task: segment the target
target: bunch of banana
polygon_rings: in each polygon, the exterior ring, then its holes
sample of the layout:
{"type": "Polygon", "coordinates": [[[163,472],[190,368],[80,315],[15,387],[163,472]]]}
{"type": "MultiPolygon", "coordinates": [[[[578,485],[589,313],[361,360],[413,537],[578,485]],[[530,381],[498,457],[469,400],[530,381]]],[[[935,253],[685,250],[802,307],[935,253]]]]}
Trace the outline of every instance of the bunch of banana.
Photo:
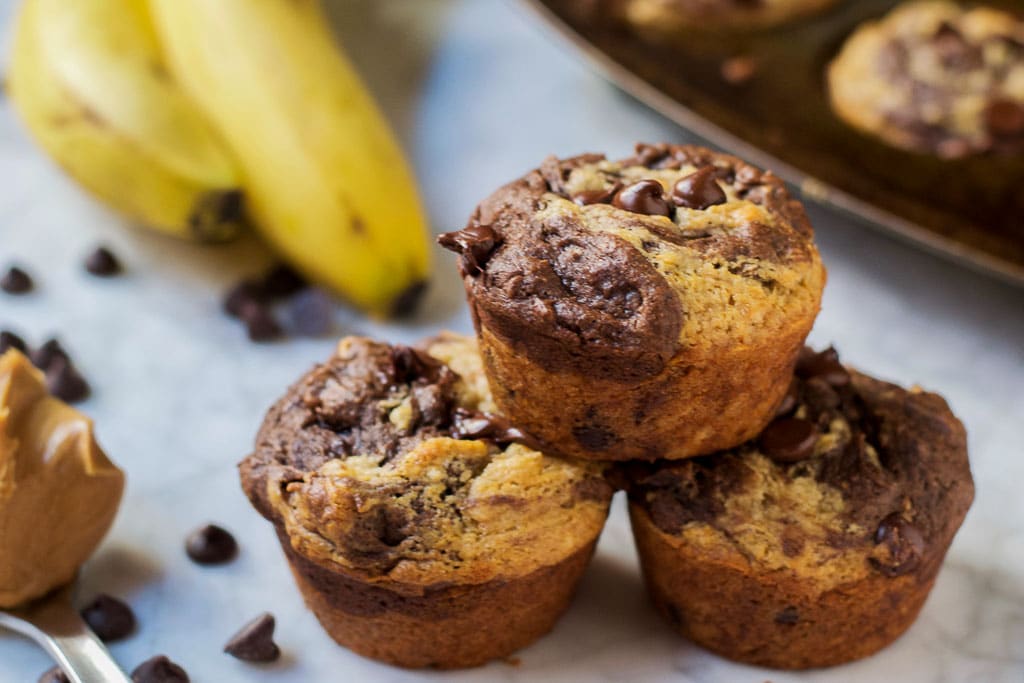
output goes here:
{"type": "Polygon", "coordinates": [[[220,240],[232,236],[240,222],[240,174],[224,143],[200,111],[169,76],[145,0],[26,0],[17,19],[8,85],[12,102],[41,146],[83,186],[134,221],[174,234],[206,240],[220,240]]]}
{"type": "Polygon", "coordinates": [[[217,219],[239,207],[237,186],[244,192],[247,213],[264,236],[294,267],[372,313],[385,315],[407,306],[424,284],[431,264],[426,225],[411,173],[387,123],[336,42],[316,0],[26,0],[18,26],[10,93],[39,140],[75,177],[101,197],[145,223],[180,232],[210,225],[210,208],[217,219]]]}

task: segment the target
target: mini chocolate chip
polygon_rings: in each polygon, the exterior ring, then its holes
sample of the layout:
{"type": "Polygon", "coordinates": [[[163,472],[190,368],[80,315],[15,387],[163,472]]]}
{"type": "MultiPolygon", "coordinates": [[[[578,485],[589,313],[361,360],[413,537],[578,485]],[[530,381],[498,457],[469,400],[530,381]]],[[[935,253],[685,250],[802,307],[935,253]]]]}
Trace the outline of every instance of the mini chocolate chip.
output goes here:
{"type": "Polygon", "coordinates": [[[601,189],[583,190],[572,195],[572,200],[577,204],[581,206],[596,204],[606,204],[610,203],[615,195],[622,187],[621,182],[617,182],[606,188],[601,189]]]}
{"type": "Polygon", "coordinates": [[[85,262],[85,267],[88,272],[99,277],[110,277],[119,274],[122,270],[121,264],[112,252],[108,249],[104,247],[98,247],[88,256],[85,262]]]}
{"type": "Polygon", "coordinates": [[[461,261],[464,272],[475,275],[481,273],[491,255],[501,240],[492,227],[484,225],[472,225],[461,230],[442,234],[438,236],[438,243],[443,247],[461,255],[461,261]]]}
{"type": "Polygon", "coordinates": [[[834,348],[830,347],[818,353],[814,352],[810,347],[804,347],[799,356],[796,367],[796,374],[803,379],[808,379],[812,377],[820,377],[834,387],[842,387],[848,385],[850,381],[850,374],[839,361],[838,354],[834,348]]]}
{"type": "Polygon", "coordinates": [[[785,394],[775,412],[775,417],[782,417],[787,415],[793,411],[797,406],[799,399],[799,382],[794,378],[790,383],[785,394]]]}
{"type": "Polygon", "coordinates": [[[771,423],[761,434],[758,441],[760,449],[772,460],[783,463],[792,463],[801,461],[812,455],[818,434],[814,424],[810,421],[798,418],[780,418],[771,423]]]}
{"type": "Polygon", "coordinates": [[[903,517],[901,513],[894,512],[884,518],[877,529],[874,537],[875,545],[885,545],[888,551],[887,557],[872,556],[868,559],[876,569],[888,577],[896,577],[910,572],[918,567],[926,546],[923,535],[917,527],[903,517]]]}
{"type": "Polygon", "coordinates": [[[302,336],[314,338],[330,335],[334,330],[334,301],[324,290],[313,287],[309,287],[292,296],[284,307],[291,331],[302,336]]]}
{"type": "Polygon", "coordinates": [[[59,666],[55,666],[43,673],[38,680],[38,683],[70,683],[70,680],[59,666]]]}
{"type": "Polygon", "coordinates": [[[57,359],[70,360],[67,353],[56,339],[49,339],[41,346],[31,352],[30,359],[35,366],[45,372],[52,366],[57,359]]]}
{"type": "Polygon", "coordinates": [[[280,655],[280,649],[273,640],[273,636],[275,628],[275,618],[269,613],[264,613],[245,626],[229,640],[224,649],[225,652],[240,660],[254,662],[269,662],[277,660],[280,655]]]}
{"type": "Polygon", "coordinates": [[[249,340],[256,342],[266,342],[280,338],[283,334],[283,330],[276,320],[272,312],[265,305],[254,302],[244,303],[240,317],[245,324],[249,340]]]}
{"type": "Polygon", "coordinates": [[[613,205],[617,208],[640,214],[651,215],[672,216],[672,207],[665,197],[663,187],[659,181],[651,179],[644,179],[623,188],[616,193],[612,201],[613,205]]]}
{"type": "Polygon", "coordinates": [[[228,563],[236,557],[238,550],[237,542],[231,533],[219,526],[210,524],[202,527],[190,534],[186,541],[185,547],[187,555],[195,562],[202,565],[216,565],[228,563]]]}
{"type": "Polygon", "coordinates": [[[1014,137],[1024,134],[1024,104],[1008,99],[997,99],[989,103],[985,111],[985,119],[988,130],[997,137],[1014,137]]]}
{"type": "Polygon", "coordinates": [[[253,304],[266,304],[267,298],[261,284],[251,279],[245,279],[230,288],[226,294],[223,303],[223,310],[233,317],[240,318],[247,307],[253,304]]]}
{"type": "Polygon", "coordinates": [[[136,628],[136,618],[130,607],[122,601],[105,594],[100,594],[90,603],[81,610],[81,616],[95,634],[104,642],[113,642],[124,638],[131,634],[136,628]]]}
{"type": "Polygon", "coordinates": [[[21,337],[10,331],[4,330],[0,332],[0,355],[11,349],[17,350],[23,353],[27,353],[27,344],[21,337]]]}
{"type": "Polygon", "coordinates": [[[16,295],[29,292],[33,289],[34,285],[33,281],[26,271],[16,266],[11,266],[7,271],[0,279],[0,289],[7,293],[16,295]]]}
{"type": "Polygon", "coordinates": [[[91,393],[91,389],[88,383],[67,357],[56,356],[45,371],[48,390],[54,396],[68,403],[76,403],[87,399],[91,393]]]}
{"type": "Polygon", "coordinates": [[[793,625],[799,622],[799,613],[796,607],[792,606],[788,606],[776,614],[774,618],[775,623],[786,625],[793,625]]]}
{"type": "Polygon", "coordinates": [[[133,683],[190,683],[190,679],[184,669],[163,655],[152,658],[142,663],[132,672],[131,676],[133,683]]]}
{"type": "Polygon", "coordinates": [[[261,282],[263,295],[270,300],[285,298],[301,290],[307,286],[305,279],[288,265],[281,264],[274,267],[266,273],[261,282]]]}
{"type": "Polygon", "coordinates": [[[714,166],[705,166],[682,178],[673,186],[672,199],[676,205],[690,209],[703,210],[715,205],[724,204],[727,200],[727,196],[716,180],[718,171],[714,166]]]}

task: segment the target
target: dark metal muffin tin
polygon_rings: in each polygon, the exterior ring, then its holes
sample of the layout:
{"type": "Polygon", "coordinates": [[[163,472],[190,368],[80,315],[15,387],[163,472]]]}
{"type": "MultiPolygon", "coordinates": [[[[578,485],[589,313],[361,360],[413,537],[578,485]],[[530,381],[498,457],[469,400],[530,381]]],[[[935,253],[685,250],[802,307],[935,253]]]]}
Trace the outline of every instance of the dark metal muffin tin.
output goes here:
{"type": "MultiPolygon", "coordinates": [[[[669,118],[713,143],[761,166],[772,169],[801,190],[804,196],[833,206],[932,251],[1024,286],[1024,155],[987,155],[952,161],[898,150],[855,130],[836,118],[829,105],[825,83],[825,68],[850,33],[863,22],[880,17],[899,3],[893,0],[846,0],[817,16],[772,29],[740,34],[683,34],[668,40],[646,40],[600,10],[600,0],[526,0],[527,4],[586,55],[612,82],[669,118]],[[745,55],[757,61],[755,74],[743,84],[729,84],[721,74],[723,61],[745,55]]],[[[990,5],[1021,8],[1016,0],[987,0],[990,5]]]]}

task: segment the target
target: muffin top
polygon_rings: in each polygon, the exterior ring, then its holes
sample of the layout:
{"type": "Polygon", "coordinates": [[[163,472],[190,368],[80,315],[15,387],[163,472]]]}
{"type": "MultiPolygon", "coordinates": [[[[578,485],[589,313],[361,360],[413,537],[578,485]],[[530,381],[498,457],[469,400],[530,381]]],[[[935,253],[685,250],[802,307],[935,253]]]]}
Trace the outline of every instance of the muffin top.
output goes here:
{"type": "Polygon", "coordinates": [[[294,549],[306,558],[367,580],[426,586],[440,582],[482,583],[498,577],[518,576],[559,561],[593,541],[603,525],[612,492],[599,467],[555,459],[530,448],[532,440],[495,414],[474,340],[446,334],[428,342],[422,350],[351,337],[342,340],[334,356],[305,375],[271,408],[258,435],[255,452],[240,465],[243,488],[257,509],[286,533],[294,549]]]}
{"type": "Polygon", "coordinates": [[[631,501],[645,509],[655,526],[688,546],[703,549],[712,557],[737,552],[761,572],[788,569],[827,588],[876,572],[892,577],[936,567],[972,502],[973,490],[964,429],[941,397],[915,389],[907,390],[843,368],[832,348],[817,354],[805,348],[797,367],[797,375],[775,421],[756,439],[730,451],[686,461],[629,467],[624,474],[631,501]]]}
{"type": "Polygon", "coordinates": [[[594,154],[565,159],[548,158],[541,168],[499,189],[479,206],[464,230],[440,236],[441,245],[461,254],[460,267],[476,320],[546,367],[572,369],[631,380],[659,373],[670,358],[689,349],[753,343],[773,337],[796,320],[817,314],[825,275],[803,207],[790,196],[781,180],[736,158],[697,146],[638,145],[635,156],[615,162],[594,154]]]}
{"type": "Polygon", "coordinates": [[[929,0],[901,5],[880,21],[868,23],[853,34],[829,69],[829,81],[833,100],[843,117],[900,148],[952,158],[993,150],[1014,153],[1024,150],[1024,22],[1007,13],[985,7],[966,8],[945,0],[929,0]]]}

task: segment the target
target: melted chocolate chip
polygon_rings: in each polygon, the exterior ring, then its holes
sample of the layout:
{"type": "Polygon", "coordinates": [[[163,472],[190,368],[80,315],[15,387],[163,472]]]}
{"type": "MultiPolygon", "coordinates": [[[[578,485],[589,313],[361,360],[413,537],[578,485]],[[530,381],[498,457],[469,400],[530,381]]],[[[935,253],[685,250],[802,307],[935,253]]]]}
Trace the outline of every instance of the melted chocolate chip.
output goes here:
{"type": "Polygon", "coordinates": [[[224,652],[240,660],[254,662],[269,662],[277,660],[280,655],[280,650],[273,638],[275,627],[275,618],[269,613],[264,613],[246,625],[237,633],[233,636],[225,646],[224,652]]]}
{"type": "Polygon", "coordinates": [[[477,439],[490,441],[503,446],[515,441],[531,448],[539,449],[539,445],[536,440],[521,430],[513,426],[501,416],[458,408],[452,413],[452,425],[451,434],[453,438],[473,440],[477,439]]]}
{"type": "Polygon", "coordinates": [[[664,194],[664,189],[659,181],[651,179],[645,179],[627,186],[617,192],[611,203],[617,208],[639,214],[652,215],[671,216],[672,210],[671,206],[664,194]]]}
{"type": "Polygon", "coordinates": [[[761,450],[771,459],[783,463],[792,463],[801,461],[812,455],[818,434],[814,424],[810,421],[798,418],[782,418],[774,421],[761,433],[758,443],[761,450]]]}
{"type": "Polygon", "coordinates": [[[190,683],[189,677],[183,668],[161,654],[142,663],[132,672],[131,677],[134,683],[190,683]]]}
{"type": "Polygon", "coordinates": [[[572,195],[572,200],[577,204],[581,206],[596,204],[605,204],[610,203],[615,195],[622,187],[621,182],[616,182],[611,186],[603,189],[589,190],[583,190],[572,195]]]}
{"type": "Polygon", "coordinates": [[[926,544],[923,536],[918,528],[908,521],[899,513],[892,513],[883,519],[876,531],[874,538],[876,545],[886,545],[888,552],[888,557],[873,556],[869,558],[872,565],[886,576],[894,577],[906,574],[917,568],[924,553],[926,544]]]}
{"type": "Polygon", "coordinates": [[[796,367],[796,374],[803,379],[818,377],[835,387],[846,386],[850,381],[850,375],[838,360],[838,354],[834,348],[830,347],[818,353],[809,347],[804,347],[800,354],[796,367]]]}
{"type": "Polygon", "coordinates": [[[438,243],[443,247],[449,250],[460,254],[462,258],[462,265],[465,272],[471,274],[480,274],[494,250],[500,243],[500,239],[496,232],[490,226],[482,225],[472,225],[462,230],[441,234],[438,238],[438,243]]]}
{"type": "Polygon", "coordinates": [[[110,250],[104,247],[97,247],[87,258],[85,262],[85,268],[89,273],[99,277],[110,277],[119,274],[122,270],[120,262],[110,250]]]}
{"type": "Polygon", "coordinates": [[[87,399],[91,393],[91,389],[88,383],[66,356],[62,357],[58,356],[54,358],[45,372],[48,391],[54,396],[68,403],[76,403],[87,399]]]}
{"type": "Polygon", "coordinates": [[[70,680],[59,666],[55,666],[43,673],[38,680],[38,683],[70,683],[70,680]]]}
{"type": "Polygon", "coordinates": [[[12,266],[8,270],[0,279],[0,289],[7,293],[16,295],[29,292],[33,289],[34,285],[33,281],[26,271],[16,266],[12,266]]]}
{"type": "Polygon", "coordinates": [[[692,209],[703,210],[715,205],[724,204],[727,200],[727,196],[716,180],[718,171],[712,166],[704,166],[693,173],[680,179],[673,187],[672,200],[678,206],[692,209]]]}
{"type": "Polygon", "coordinates": [[[27,344],[21,337],[10,331],[4,330],[0,332],[0,355],[11,349],[17,350],[23,353],[27,353],[27,344]]]}
{"type": "Polygon", "coordinates": [[[215,565],[224,564],[232,560],[236,557],[238,550],[237,542],[231,533],[216,525],[211,524],[202,527],[190,534],[186,541],[186,553],[194,562],[204,565],[215,565]]]}
{"type": "Polygon", "coordinates": [[[113,642],[124,638],[133,633],[136,627],[136,618],[130,607],[122,601],[105,594],[101,594],[81,610],[81,616],[95,634],[104,642],[113,642]]]}
{"type": "Polygon", "coordinates": [[[431,382],[436,380],[441,367],[441,363],[429,355],[417,349],[401,345],[395,345],[391,350],[393,373],[393,381],[397,384],[409,384],[421,378],[431,382]]]}
{"type": "Polygon", "coordinates": [[[996,99],[989,104],[985,111],[985,120],[988,130],[995,136],[1004,138],[1024,135],[1024,104],[1008,99],[996,99]]]}

